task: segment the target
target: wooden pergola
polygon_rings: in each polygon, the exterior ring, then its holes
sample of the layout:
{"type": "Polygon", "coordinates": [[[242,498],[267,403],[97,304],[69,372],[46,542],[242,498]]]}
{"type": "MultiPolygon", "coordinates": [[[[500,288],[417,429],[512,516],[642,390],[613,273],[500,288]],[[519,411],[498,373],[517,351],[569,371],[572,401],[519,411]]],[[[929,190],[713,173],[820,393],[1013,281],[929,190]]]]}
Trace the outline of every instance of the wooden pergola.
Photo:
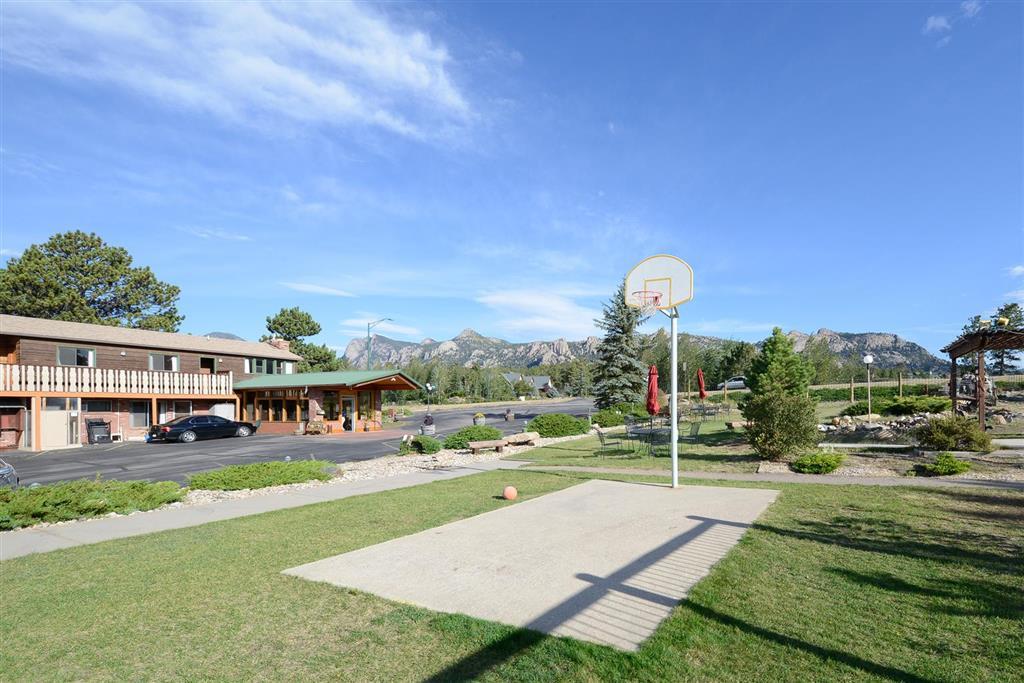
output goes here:
{"type": "Polygon", "coordinates": [[[1024,330],[996,328],[992,329],[984,329],[962,335],[940,351],[950,356],[950,373],[949,394],[955,408],[957,401],[973,401],[977,403],[979,425],[984,429],[986,409],[986,384],[985,353],[989,351],[1008,350],[1024,350],[1024,330]],[[976,392],[974,397],[958,395],[957,358],[974,353],[978,354],[976,392]]]}

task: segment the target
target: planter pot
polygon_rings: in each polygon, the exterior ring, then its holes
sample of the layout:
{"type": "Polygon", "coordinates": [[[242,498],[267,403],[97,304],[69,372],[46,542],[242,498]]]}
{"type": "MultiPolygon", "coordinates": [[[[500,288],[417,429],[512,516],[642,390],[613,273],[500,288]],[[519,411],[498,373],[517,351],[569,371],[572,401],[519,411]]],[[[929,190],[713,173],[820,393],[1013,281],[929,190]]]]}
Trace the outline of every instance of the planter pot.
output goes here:
{"type": "Polygon", "coordinates": [[[486,418],[478,418],[474,417],[473,420],[473,424],[477,426],[481,426],[485,424],[486,420],[486,418]]]}
{"type": "Polygon", "coordinates": [[[420,434],[425,435],[434,435],[436,432],[436,425],[424,425],[420,427],[420,434]]]}

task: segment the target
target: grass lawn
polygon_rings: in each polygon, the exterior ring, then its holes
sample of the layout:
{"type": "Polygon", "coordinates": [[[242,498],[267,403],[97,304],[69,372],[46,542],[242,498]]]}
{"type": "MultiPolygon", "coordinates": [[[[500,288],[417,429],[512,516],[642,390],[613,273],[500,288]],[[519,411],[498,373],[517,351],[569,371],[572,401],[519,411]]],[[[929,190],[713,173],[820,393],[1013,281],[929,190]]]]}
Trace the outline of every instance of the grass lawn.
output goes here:
{"type": "Polygon", "coordinates": [[[283,569],[511,504],[494,498],[501,485],[513,482],[527,498],[581,482],[577,475],[504,471],[12,560],[1,568],[0,668],[5,680],[467,680],[737,680],[845,680],[976,681],[1019,680],[1024,655],[1021,556],[1024,539],[1024,493],[978,489],[931,489],[782,485],[783,495],[636,654],[566,639],[550,637],[457,615],[445,615],[279,574],[283,569]]]}
{"type": "MultiPolygon", "coordinates": [[[[640,446],[623,441],[622,445],[601,450],[597,436],[533,449],[509,458],[516,460],[531,461],[538,465],[554,465],[588,467],[605,467],[670,470],[671,466],[668,438],[656,439],[652,456],[644,445],[640,446]]],[[[724,422],[709,421],[702,423],[697,443],[686,441],[679,443],[679,467],[681,471],[739,472],[756,472],[760,460],[754,453],[741,432],[728,430],[724,422]]],[[[680,437],[688,436],[688,427],[684,425],[680,427],[680,437]]],[[[622,433],[612,433],[611,438],[622,438],[622,433]]]]}

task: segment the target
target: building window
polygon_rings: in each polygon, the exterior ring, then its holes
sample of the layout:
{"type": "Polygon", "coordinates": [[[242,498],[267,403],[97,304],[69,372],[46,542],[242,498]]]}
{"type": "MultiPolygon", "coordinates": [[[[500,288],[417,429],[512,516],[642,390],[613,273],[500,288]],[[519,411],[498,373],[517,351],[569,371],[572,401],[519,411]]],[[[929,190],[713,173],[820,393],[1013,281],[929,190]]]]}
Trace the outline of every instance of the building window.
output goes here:
{"type": "Polygon", "coordinates": [[[132,401],[130,405],[130,426],[134,428],[144,428],[150,426],[150,403],[146,401],[132,401]]]}
{"type": "Polygon", "coordinates": [[[324,413],[323,420],[333,421],[339,418],[339,406],[337,392],[335,391],[324,391],[322,406],[324,413]]]}
{"type": "Polygon", "coordinates": [[[44,403],[44,410],[51,411],[62,411],[67,410],[67,398],[45,398],[44,403]]]}
{"type": "Polygon", "coordinates": [[[150,370],[159,371],[178,371],[179,367],[178,359],[177,355],[170,354],[150,353],[149,358],[150,370]]]}
{"type": "Polygon", "coordinates": [[[200,371],[206,374],[215,374],[217,369],[217,359],[212,357],[200,357],[199,363],[200,371]]]}
{"type": "Polygon", "coordinates": [[[112,412],[112,400],[85,399],[84,402],[84,412],[112,412]]]}
{"type": "Polygon", "coordinates": [[[62,366],[95,367],[95,350],[90,348],[74,347],[58,347],[58,364],[62,366]]]}
{"type": "Polygon", "coordinates": [[[191,401],[182,401],[178,400],[173,402],[173,410],[175,417],[179,417],[192,414],[192,405],[191,401]]]}

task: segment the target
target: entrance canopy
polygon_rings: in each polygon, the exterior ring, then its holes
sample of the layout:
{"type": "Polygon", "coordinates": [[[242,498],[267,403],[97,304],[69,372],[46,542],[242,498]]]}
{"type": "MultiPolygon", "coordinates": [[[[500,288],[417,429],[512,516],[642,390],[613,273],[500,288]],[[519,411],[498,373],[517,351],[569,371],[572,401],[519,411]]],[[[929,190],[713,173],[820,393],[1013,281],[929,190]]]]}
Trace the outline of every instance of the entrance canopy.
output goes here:
{"type": "Polygon", "coordinates": [[[274,389],[290,387],[311,387],[318,386],[349,387],[353,389],[400,390],[417,390],[422,388],[417,382],[403,372],[395,370],[370,370],[368,371],[342,371],[268,375],[235,382],[233,388],[237,390],[252,389],[274,389]]]}

